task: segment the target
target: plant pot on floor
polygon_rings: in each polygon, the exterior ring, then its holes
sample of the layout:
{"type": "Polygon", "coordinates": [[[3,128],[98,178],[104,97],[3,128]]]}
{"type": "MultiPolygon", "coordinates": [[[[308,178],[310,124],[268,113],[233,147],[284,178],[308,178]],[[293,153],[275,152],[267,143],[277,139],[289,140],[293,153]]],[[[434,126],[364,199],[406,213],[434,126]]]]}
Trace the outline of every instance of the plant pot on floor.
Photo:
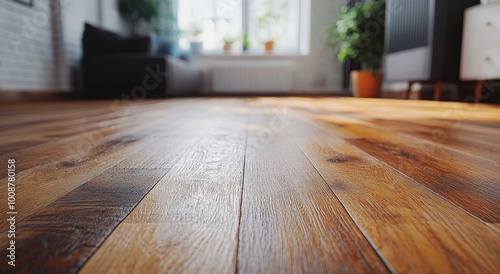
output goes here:
{"type": "Polygon", "coordinates": [[[191,42],[190,45],[191,53],[194,55],[201,55],[203,52],[203,42],[191,42]]]}
{"type": "Polygon", "coordinates": [[[382,76],[381,72],[373,73],[372,71],[364,70],[357,70],[351,72],[351,80],[353,93],[355,97],[372,98],[376,98],[380,97],[381,90],[382,76]]]}

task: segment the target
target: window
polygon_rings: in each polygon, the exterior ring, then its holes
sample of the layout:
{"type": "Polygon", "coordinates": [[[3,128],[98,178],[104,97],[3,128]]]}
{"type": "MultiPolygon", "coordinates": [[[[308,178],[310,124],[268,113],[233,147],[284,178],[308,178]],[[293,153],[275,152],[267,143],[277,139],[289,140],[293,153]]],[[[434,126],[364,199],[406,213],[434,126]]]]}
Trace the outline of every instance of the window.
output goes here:
{"type": "Polygon", "coordinates": [[[248,37],[250,52],[260,53],[264,51],[264,43],[269,40],[275,41],[275,53],[282,54],[308,54],[309,48],[310,0],[179,0],[178,5],[178,24],[181,31],[180,42],[180,47],[185,50],[189,49],[191,41],[202,41],[204,50],[213,53],[221,52],[225,41],[234,39],[233,52],[239,52],[243,47],[244,36],[248,37]]]}

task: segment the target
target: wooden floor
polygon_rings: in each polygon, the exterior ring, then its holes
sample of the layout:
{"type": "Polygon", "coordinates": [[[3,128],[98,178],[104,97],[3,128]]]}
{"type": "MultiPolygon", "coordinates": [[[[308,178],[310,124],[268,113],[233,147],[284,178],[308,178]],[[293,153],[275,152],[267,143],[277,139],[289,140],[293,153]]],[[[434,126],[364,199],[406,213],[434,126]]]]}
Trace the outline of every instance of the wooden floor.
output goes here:
{"type": "Polygon", "coordinates": [[[1,181],[0,215],[7,219],[7,160],[16,160],[16,267],[8,266],[6,258],[8,222],[0,222],[2,258],[0,272],[37,273],[385,273],[500,273],[500,106],[436,102],[341,98],[195,98],[136,102],[126,101],[71,101],[67,102],[0,104],[1,181]]]}

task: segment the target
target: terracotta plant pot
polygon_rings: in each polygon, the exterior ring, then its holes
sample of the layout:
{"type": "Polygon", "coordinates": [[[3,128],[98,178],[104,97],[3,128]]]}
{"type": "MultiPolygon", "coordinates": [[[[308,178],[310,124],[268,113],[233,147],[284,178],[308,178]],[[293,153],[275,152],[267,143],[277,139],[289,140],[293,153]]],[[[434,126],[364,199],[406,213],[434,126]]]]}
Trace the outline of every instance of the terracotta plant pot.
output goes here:
{"type": "Polygon", "coordinates": [[[351,71],[351,80],[353,91],[355,97],[374,98],[380,97],[381,90],[382,76],[380,72],[375,74],[370,71],[361,70],[351,71]]]}
{"type": "Polygon", "coordinates": [[[275,42],[273,41],[266,41],[264,45],[265,47],[266,52],[270,53],[271,52],[274,50],[275,42]]]}
{"type": "Polygon", "coordinates": [[[229,53],[232,51],[232,44],[226,43],[223,48],[224,50],[224,52],[229,53]]]}

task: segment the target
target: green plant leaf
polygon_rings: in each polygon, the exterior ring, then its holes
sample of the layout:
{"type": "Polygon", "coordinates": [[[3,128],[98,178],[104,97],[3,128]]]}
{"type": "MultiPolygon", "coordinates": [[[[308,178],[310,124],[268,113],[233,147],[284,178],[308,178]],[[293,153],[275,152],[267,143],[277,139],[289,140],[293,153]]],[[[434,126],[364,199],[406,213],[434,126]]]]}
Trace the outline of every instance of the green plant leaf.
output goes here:
{"type": "Polygon", "coordinates": [[[385,0],[373,0],[366,3],[359,3],[352,7],[343,6],[340,10],[338,20],[329,26],[327,30],[327,45],[331,47],[338,47],[339,51],[337,57],[339,61],[344,62],[350,59],[365,64],[365,66],[373,70],[379,69],[381,64],[384,47],[385,0]]]}

